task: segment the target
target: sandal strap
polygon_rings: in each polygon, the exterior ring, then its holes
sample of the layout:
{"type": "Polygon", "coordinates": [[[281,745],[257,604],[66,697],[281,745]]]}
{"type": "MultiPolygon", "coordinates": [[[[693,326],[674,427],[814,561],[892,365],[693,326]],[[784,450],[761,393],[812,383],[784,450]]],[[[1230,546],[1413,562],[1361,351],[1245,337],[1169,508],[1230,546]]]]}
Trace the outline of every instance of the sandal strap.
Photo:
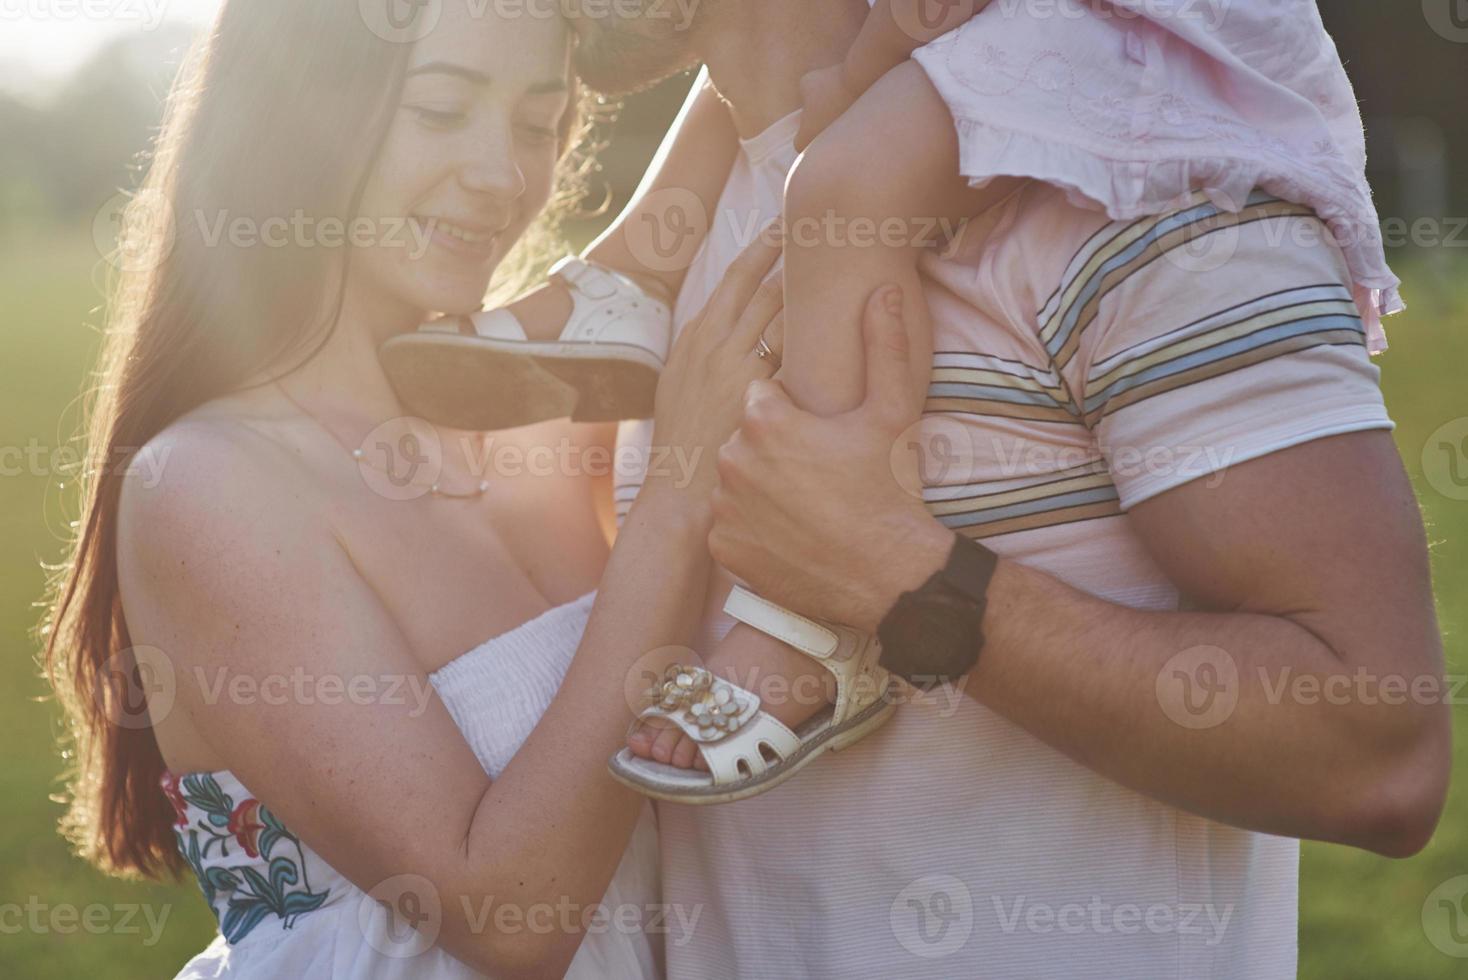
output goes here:
{"type": "Polygon", "coordinates": [[[669,296],[653,294],[635,279],[601,263],[575,256],[566,256],[556,262],[547,272],[547,276],[560,276],[568,285],[592,299],[602,300],[610,298],[617,293],[630,290],[655,303],[666,306],[669,296]]]}
{"type": "Polygon", "coordinates": [[[792,757],[801,747],[801,739],[785,725],[761,709],[759,696],[700,667],[674,664],[668,668],[660,685],[647,693],[654,702],[640,712],[636,724],[653,717],[673,723],[698,746],[716,784],[732,784],[762,773],[771,765],[792,757]],[[766,758],[765,747],[777,757],[772,760],[766,758]]]}
{"type": "Polygon", "coordinates": [[[523,325],[516,315],[506,308],[478,312],[459,320],[468,322],[473,329],[457,331],[476,337],[493,340],[520,342],[528,342],[528,335],[523,325]]]}
{"type": "Polygon", "coordinates": [[[667,304],[649,294],[634,280],[605,266],[569,255],[557,262],[547,274],[560,277],[565,283],[571,296],[573,311],[560,338],[562,342],[583,343],[609,340],[641,348],[661,360],[666,360],[671,339],[672,313],[667,304]]]}
{"type": "Polygon", "coordinates": [[[638,715],[639,722],[651,718],[658,718],[675,724],[692,740],[702,746],[725,740],[739,731],[761,712],[759,696],[713,674],[703,667],[674,664],[665,671],[662,682],[647,693],[650,703],[638,715]]]}
{"type": "Polygon", "coordinates": [[[700,745],[700,750],[716,785],[734,784],[762,774],[770,767],[793,757],[801,747],[801,740],[793,731],[766,712],[760,711],[751,723],[741,729],[735,737],[709,744],[700,745]],[[776,758],[772,761],[766,758],[764,747],[769,748],[776,758]]]}
{"type": "Polygon", "coordinates": [[[606,267],[574,256],[566,256],[555,263],[547,272],[547,276],[560,276],[573,291],[593,300],[607,300],[629,287],[643,292],[636,284],[606,267]]]}
{"type": "Polygon", "coordinates": [[[736,585],[726,601],[723,611],[735,619],[776,638],[815,659],[825,661],[836,653],[839,647],[839,637],[835,631],[813,620],[783,608],[741,587],[736,585]]]}
{"type": "Polygon", "coordinates": [[[820,663],[837,679],[837,694],[832,723],[841,724],[887,693],[891,674],[879,665],[881,650],[876,637],[844,626],[823,623],[793,612],[736,585],[725,603],[724,611],[733,618],[778,639],[820,663]]]}

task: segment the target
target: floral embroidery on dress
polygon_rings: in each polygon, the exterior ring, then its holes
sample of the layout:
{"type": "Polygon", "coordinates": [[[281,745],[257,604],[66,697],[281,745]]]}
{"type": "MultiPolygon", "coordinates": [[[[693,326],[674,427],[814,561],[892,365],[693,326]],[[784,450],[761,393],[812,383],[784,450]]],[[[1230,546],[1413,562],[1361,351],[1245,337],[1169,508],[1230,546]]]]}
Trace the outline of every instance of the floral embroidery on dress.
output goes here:
{"type": "Polygon", "coordinates": [[[321,908],[332,889],[313,890],[307,871],[309,852],[263,803],[245,794],[241,785],[238,802],[221,785],[215,774],[199,773],[179,777],[167,772],[162,779],[162,789],[175,811],[174,829],[181,851],[197,877],[204,896],[219,920],[221,933],[230,944],[238,942],[270,915],[278,916],[289,929],[299,915],[321,908]]]}

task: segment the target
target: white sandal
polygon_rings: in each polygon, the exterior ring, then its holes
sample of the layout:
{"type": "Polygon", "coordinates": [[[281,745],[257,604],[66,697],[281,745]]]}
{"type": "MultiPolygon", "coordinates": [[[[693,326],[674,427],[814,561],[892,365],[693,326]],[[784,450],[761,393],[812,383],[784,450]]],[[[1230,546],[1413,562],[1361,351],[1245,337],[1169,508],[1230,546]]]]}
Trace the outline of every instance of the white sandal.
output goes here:
{"type": "Polygon", "coordinates": [[[886,722],[896,708],[887,695],[893,678],[878,662],[881,650],[875,637],[843,626],[817,622],[784,609],[736,586],[724,607],[728,615],[782,641],[818,661],[836,677],[837,702],[793,731],[760,708],[760,697],[701,668],[676,665],[668,669],[660,686],[649,693],[651,703],[641,712],[635,725],[655,717],[675,724],[698,745],[710,772],[681,768],[636,756],[626,747],[613,756],[608,765],[613,778],[645,795],[670,802],[709,804],[731,802],[764,793],[788,779],[827,751],[837,751],[856,743],[886,722]]]}
{"type": "Polygon", "coordinates": [[[568,416],[581,423],[652,417],[656,385],[671,344],[672,316],[669,305],[648,295],[636,282],[608,268],[570,256],[557,263],[549,272],[566,282],[574,307],[560,338],[553,342],[531,342],[519,318],[505,308],[437,321],[387,341],[379,352],[381,364],[407,410],[432,422],[461,430],[495,431],[568,416]]]}

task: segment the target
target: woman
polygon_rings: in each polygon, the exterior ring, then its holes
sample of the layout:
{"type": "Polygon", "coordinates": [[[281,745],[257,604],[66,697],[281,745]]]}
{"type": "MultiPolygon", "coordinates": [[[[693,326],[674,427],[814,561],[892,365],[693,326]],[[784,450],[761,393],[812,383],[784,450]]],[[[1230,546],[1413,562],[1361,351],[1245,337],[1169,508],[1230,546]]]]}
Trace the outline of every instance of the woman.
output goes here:
{"type": "MultiPolygon", "coordinates": [[[[231,0],[176,87],[143,196],[154,219],[117,295],[90,437],[95,458],[131,460],[136,446],[164,475],[153,487],[139,465],[100,469],[88,483],[75,553],[57,582],[46,651],[58,694],[70,712],[77,769],[68,829],[86,854],[109,871],[153,876],[192,865],[223,934],[182,976],[655,975],[657,938],[594,914],[598,902],[644,906],[657,899],[645,804],[605,774],[629,718],[625,688],[649,666],[647,652],[687,643],[703,590],[713,451],[732,430],[746,383],[772,371],[754,350],[779,309],[779,289],[756,290],[777,250],[757,242],[674,350],[657,395],[656,442],[695,466],[650,479],[608,556],[587,464],[551,476],[525,466],[486,470],[457,437],[405,420],[375,356],[380,343],[436,314],[477,310],[492,273],[555,195],[557,168],[577,128],[567,31],[557,19],[482,17],[457,4],[416,44],[396,43],[366,28],[354,0],[231,0]],[[350,247],[328,243],[329,218],[349,219],[350,247]],[[141,722],[128,699],[148,698],[141,722]]],[[[547,444],[584,451],[601,435],[565,424],[495,436],[495,453],[547,444]]]]}

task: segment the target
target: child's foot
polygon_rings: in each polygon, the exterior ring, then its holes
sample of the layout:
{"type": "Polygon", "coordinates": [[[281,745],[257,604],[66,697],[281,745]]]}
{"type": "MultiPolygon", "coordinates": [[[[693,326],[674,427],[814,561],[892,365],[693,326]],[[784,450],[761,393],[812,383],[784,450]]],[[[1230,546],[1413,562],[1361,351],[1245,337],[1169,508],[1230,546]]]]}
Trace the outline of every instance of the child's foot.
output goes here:
{"type": "MultiPolygon", "coordinates": [[[[759,696],[764,710],[792,730],[835,701],[836,677],[814,660],[764,633],[742,623],[736,623],[726,638],[704,664],[710,672],[759,696]]],[[[628,747],[637,756],[687,769],[708,770],[696,743],[675,726],[648,721],[628,737],[628,747]]]]}
{"type": "Polygon", "coordinates": [[[536,291],[509,307],[436,322],[389,340],[380,351],[381,364],[406,408],[432,422],[455,428],[485,431],[508,429],[561,417],[590,422],[651,417],[657,381],[671,343],[672,317],[668,305],[626,276],[578,259],[565,259],[551,271],[560,283],[536,291]]]}
{"type": "Polygon", "coordinates": [[[893,677],[880,666],[881,649],[875,637],[839,624],[825,623],[800,616],[736,586],[725,603],[724,612],[753,629],[731,632],[706,667],[685,664],[668,666],[638,716],[675,726],[675,734],[634,732],[630,745],[617,751],[608,762],[609,775],[624,785],[654,799],[689,805],[712,805],[747,799],[777,787],[826,754],[856,745],[888,721],[897,708],[891,697],[893,677]],[[679,746],[684,735],[694,744],[679,746]]]}
{"type": "Polygon", "coordinates": [[[522,326],[531,342],[546,343],[558,340],[575,309],[570,290],[564,281],[558,277],[550,277],[540,286],[504,307],[522,326]]]}

